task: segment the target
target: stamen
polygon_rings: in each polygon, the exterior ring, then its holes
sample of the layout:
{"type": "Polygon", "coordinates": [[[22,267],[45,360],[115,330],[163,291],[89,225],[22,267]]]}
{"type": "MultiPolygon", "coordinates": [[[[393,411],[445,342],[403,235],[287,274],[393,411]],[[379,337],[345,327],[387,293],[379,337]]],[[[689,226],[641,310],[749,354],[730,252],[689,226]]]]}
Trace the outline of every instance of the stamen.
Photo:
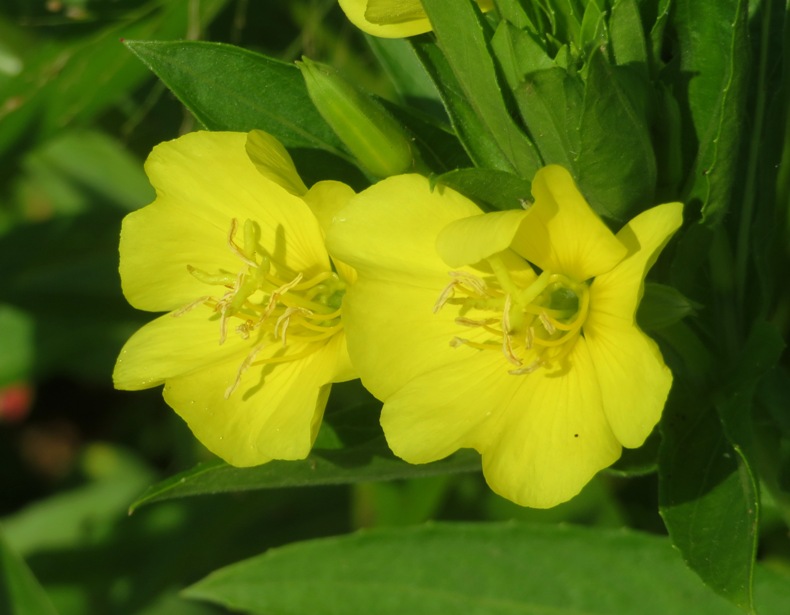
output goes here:
{"type": "Polygon", "coordinates": [[[209,296],[204,296],[199,298],[187,305],[175,311],[170,315],[173,317],[179,317],[185,314],[195,308],[199,306],[204,304],[212,298],[209,296]]]}
{"type": "Polygon", "coordinates": [[[301,313],[312,317],[312,312],[303,308],[295,307],[288,307],[285,311],[277,320],[274,329],[274,334],[275,338],[280,336],[278,332],[282,325],[282,330],[281,334],[283,347],[287,346],[286,334],[290,321],[291,316],[297,313],[301,313]]]}
{"type": "Polygon", "coordinates": [[[487,327],[492,324],[500,322],[500,320],[495,318],[491,318],[483,320],[476,320],[468,318],[462,317],[457,317],[454,321],[455,323],[463,326],[476,327],[487,327]]]}
{"type": "Polygon", "coordinates": [[[533,326],[529,326],[526,331],[525,340],[525,347],[527,350],[531,350],[533,346],[535,335],[535,331],[533,326]]]}
{"type": "Polygon", "coordinates": [[[541,323],[549,335],[553,335],[556,331],[556,328],[548,317],[545,312],[541,312],[538,317],[541,323]]]}
{"type": "Polygon", "coordinates": [[[261,229],[255,221],[247,219],[243,225],[243,245],[239,245],[236,238],[239,222],[232,218],[226,239],[229,249],[240,261],[240,269],[235,275],[224,270],[212,274],[189,265],[187,269],[192,276],[204,283],[225,288],[220,297],[207,295],[174,312],[172,316],[179,316],[201,305],[208,305],[219,318],[219,343],[224,344],[231,329],[241,338],[255,344],[238,369],[235,380],[225,391],[225,398],[230,397],[238,386],[245,371],[254,366],[289,362],[305,358],[317,350],[319,344],[343,330],[341,303],[346,287],[335,272],[329,270],[310,273],[311,277],[306,280],[303,272],[292,271],[282,263],[274,262],[260,243],[261,229]],[[260,350],[273,341],[281,341],[284,351],[281,355],[262,360],[255,359],[260,350]],[[288,347],[299,343],[299,351],[288,354],[288,347]]]}
{"type": "Polygon", "coordinates": [[[448,274],[457,280],[461,284],[465,285],[479,295],[483,296],[488,293],[488,289],[484,280],[467,272],[459,271],[452,271],[448,274]]]}
{"type": "Polygon", "coordinates": [[[274,291],[272,292],[266,309],[265,310],[262,318],[265,319],[272,313],[283,295],[285,294],[294,287],[299,284],[303,276],[300,272],[291,282],[283,285],[274,291]]]}
{"type": "Polygon", "coordinates": [[[454,287],[460,283],[456,280],[452,280],[442,291],[439,297],[433,306],[432,311],[434,314],[438,313],[441,309],[446,303],[454,294],[454,287]]]}
{"type": "Polygon", "coordinates": [[[244,360],[238,370],[234,382],[226,390],[224,394],[224,399],[228,400],[240,383],[243,373],[247,371],[252,364],[255,357],[265,345],[263,344],[257,344],[244,360]]]}
{"type": "Polygon", "coordinates": [[[512,370],[508,370],[508,374],[513,375],[524,375],[532,373],[545,364],[540,361],[536,360],[527,366],[512,370]]]}
{"type": "Polygon", "coordinates": [[[509,363],[517,367],[507,372],[514,375],[525,375],[542,368],[551,369],[570,354],[582,330],[589,308],[589,286],[583,282],[579,283],[561,274],[544,271],[523,288],[519,286],[521,278],[506,265],[503,255],[495,255],[486,259],[496,279],[496,284],[489,288],[484,279],[466,272],[450,272],[451,281],[443,290],[433,310],[437,311],[449,303],[458,306],[458,314],[454,321],[458,326],[475,328],[491,334],[491,338],[477,341],[456,337],[449,342],[452,347],[465,346],[482,350],[498,349],[509,363]],[[485,312],[498,314],[499,318],[487,317],[485,312]]]}
{"type": "Polygon", "coordinates": [[[226,273],[210,274],[195,267],[188,264],[187,267],[188,272],[201,282],[212,285],[217,285],[230,286],[233,282],[235,278],[232,274],[226,273]]]}
{"type": "MultiPolygon", "coordinates": [[[[231,220],[231,225],[227,240],[227,242],[231,250],[245,263],[251,267],[257,267],[257,263],[246,255],[243,250],[236,245],[234,238],[237,226],[237,221],[235,218],[231,220]]],[[[245,232],[246,230],[246,224],[245,226],[245,232]]]]}

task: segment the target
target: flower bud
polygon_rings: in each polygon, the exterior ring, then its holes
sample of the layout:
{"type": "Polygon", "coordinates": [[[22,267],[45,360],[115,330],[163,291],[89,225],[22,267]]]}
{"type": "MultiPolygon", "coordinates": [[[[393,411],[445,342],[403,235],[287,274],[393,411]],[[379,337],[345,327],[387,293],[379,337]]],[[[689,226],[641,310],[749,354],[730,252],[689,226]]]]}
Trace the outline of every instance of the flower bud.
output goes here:
{"type": "Polygon", "coordinates": [[[418,167],[418,155],[407,132],[378,102],[346,80],[334,68],[304,58],[298,65],[303,75],[309,95],[319,112],[363,168],[375,177],[385,177],[403,173],[418,167]]]}

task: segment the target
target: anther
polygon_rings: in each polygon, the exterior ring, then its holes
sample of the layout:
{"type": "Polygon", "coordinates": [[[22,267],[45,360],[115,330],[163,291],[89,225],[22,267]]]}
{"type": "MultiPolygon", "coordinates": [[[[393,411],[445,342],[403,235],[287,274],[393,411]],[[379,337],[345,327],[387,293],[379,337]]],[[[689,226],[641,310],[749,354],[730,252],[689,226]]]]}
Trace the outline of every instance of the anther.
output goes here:
{"type": "Polygon", "coordinates": [[[223,397],[227,400],[234,392],[240,383],[243,373],[247,371],[257,355],[264,346],[264,344],[257,344],[243,361],[238,370],[234,381],[226,390],[223,397]]]}
{"type": "Polygon", "coordinates": [[[548,334],[551,335],[555,333],[556,329],[545,312],[541,312],[538,317],[539,317],[541,323],[548,334]]]}
{"type": "Polygon", "coordinates": [[[277,306],[281,297],[294,287],[299,284],[303,277],[302,273],[299,273],[292,281],[287,283],[273,291],[263,315],[262,320],[268,318],[277,306]]]}
{"type": "Polygon", "coordinates": [[[175,311],[170,315],[173,317],[179,317],[190,311],[195,308],[208,302],[212,298],[209,296],[204,296],[199,298],[187,305],[175,311]]]}

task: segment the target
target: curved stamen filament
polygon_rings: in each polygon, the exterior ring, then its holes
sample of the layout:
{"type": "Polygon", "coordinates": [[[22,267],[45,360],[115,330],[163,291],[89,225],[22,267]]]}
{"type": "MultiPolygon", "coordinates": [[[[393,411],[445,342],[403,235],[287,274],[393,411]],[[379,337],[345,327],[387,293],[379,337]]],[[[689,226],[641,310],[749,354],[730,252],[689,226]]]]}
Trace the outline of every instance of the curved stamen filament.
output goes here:
{"type": "Polygon", "coordinates": [[[293,271],[283,263],[276,262],[261,244],[261,229],[254,221],[246,220],[243,225],[243,238],[237,242],[240,223],[232,218],[226,240],[229,249],[240,262],[239,270],[235,274],[223,269],[212,274],[187,264],[187,271],[199,281],[208,285],[225,287],[221,295],[205,295],[174,312],[173,316],[180,316],[204,304],[215,313],[209,320],[219,320],[219,343],[223,345],[230,331],[234,332],[243,340],[249,340],[251,349],[240,365],[233,383],[225,391],[226,399],[238,388],[245,372],[254,366],[284,363],[304,359],[314,352],[324,343],[343,329],[341,305],[346,286],[334,271],[328,269],[309,273],[293,271]],[[276,356],[265,359],[258,359],[260,351],[273,342],[280,342],[283,351],[276,356]],[[298,350],[294,352],[293,344],[299,344],[298,350]]]}
{"type": "Polygon", "coordinates": [[[499,349],[509,364],[517,366],[508,373],[515,375],[529,374],[542,367],[550,370],[569,355],[581,333],[589,308],[589,286],[583,282],[577,282],[561,274],[543,271],[523,288],[515,281],[519,278],[507,268],[503,257],[496,255],[486,259],[497,282],[489,287],[482,278],[467,272],[451,272],[452,280],[442,291],[434,307],[435,312],[447,305],[458,306],[459,314],[454,321],[460,326],[477,328],[493,336],[488,340],[473,341],[457,336],[451,342],[452,347],[465,346],[479,350],[499,349]],[[499,314],[498,318],[491,317],[492,313],[499,314]]]}

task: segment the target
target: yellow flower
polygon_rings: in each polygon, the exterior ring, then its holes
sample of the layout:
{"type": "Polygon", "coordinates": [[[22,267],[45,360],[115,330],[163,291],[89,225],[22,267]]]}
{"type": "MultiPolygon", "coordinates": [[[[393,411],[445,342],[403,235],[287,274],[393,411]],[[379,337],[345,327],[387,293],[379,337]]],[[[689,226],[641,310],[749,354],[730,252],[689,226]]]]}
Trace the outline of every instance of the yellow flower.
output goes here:
{"type": "Polygon", "coordinates": [[[284,147],[268,134],[256,130],[250,134],[197,132],[157,146],[146,161],[146,171],[157,192],[156,201],[124,218],[120,244],[120,271],[124,295],[133,306],[146,311],[169,312],[136,331],[121,351],[113,376],[117,389],[138,390],[164,384],[164,396],[204,445],[231,464],[248,467],[274,459],[300,459],[308,454],[320,424],[331,383],[354,378],[348,359],[341,315],[344,291],[354,272],[340,262],[333,265],[325,246],[322,225],[354,195],[350,188],[337,182],[320,182],[307,191],[284,147]]]}
{"type": "MultiPolygon", "coordinates": [[[[350,21],[360,29],[369,34],[380,37],[389,38],[403,38],[431,31],[431,25],[419,0],[339,0],[339,4],[350,21]]],[[[490,10],[493,5],[492,0],[477,0],[481,10],[490,10]]]]}
{"type": "Polygon", "coordinates": [[[473,203],[447,188],[431,191],[428,180],[414,174],[389,178],[358,195],[336,217],[327,239],[331,250],[357,270],[358,278],[347,293],[345,304],[349,352],[368,390],[385,402],[381,420],[390,448],[407,462],[422,463],[438,460],[465,446],[481,452],[485,477],[494,491],[520,504],[547,508],[574,497],[596,472],[616,461],[623,447],[640,447],[659,419],[673,378],[654,342],[639,329],[634,320],[646,273],[682,220],[682,204],[659,205],[636,217],[615,236],[594,213],[564,168],[552,165],[539,170],[533,182],[534,204],[527,209],[483,214],[473,203]]]}

